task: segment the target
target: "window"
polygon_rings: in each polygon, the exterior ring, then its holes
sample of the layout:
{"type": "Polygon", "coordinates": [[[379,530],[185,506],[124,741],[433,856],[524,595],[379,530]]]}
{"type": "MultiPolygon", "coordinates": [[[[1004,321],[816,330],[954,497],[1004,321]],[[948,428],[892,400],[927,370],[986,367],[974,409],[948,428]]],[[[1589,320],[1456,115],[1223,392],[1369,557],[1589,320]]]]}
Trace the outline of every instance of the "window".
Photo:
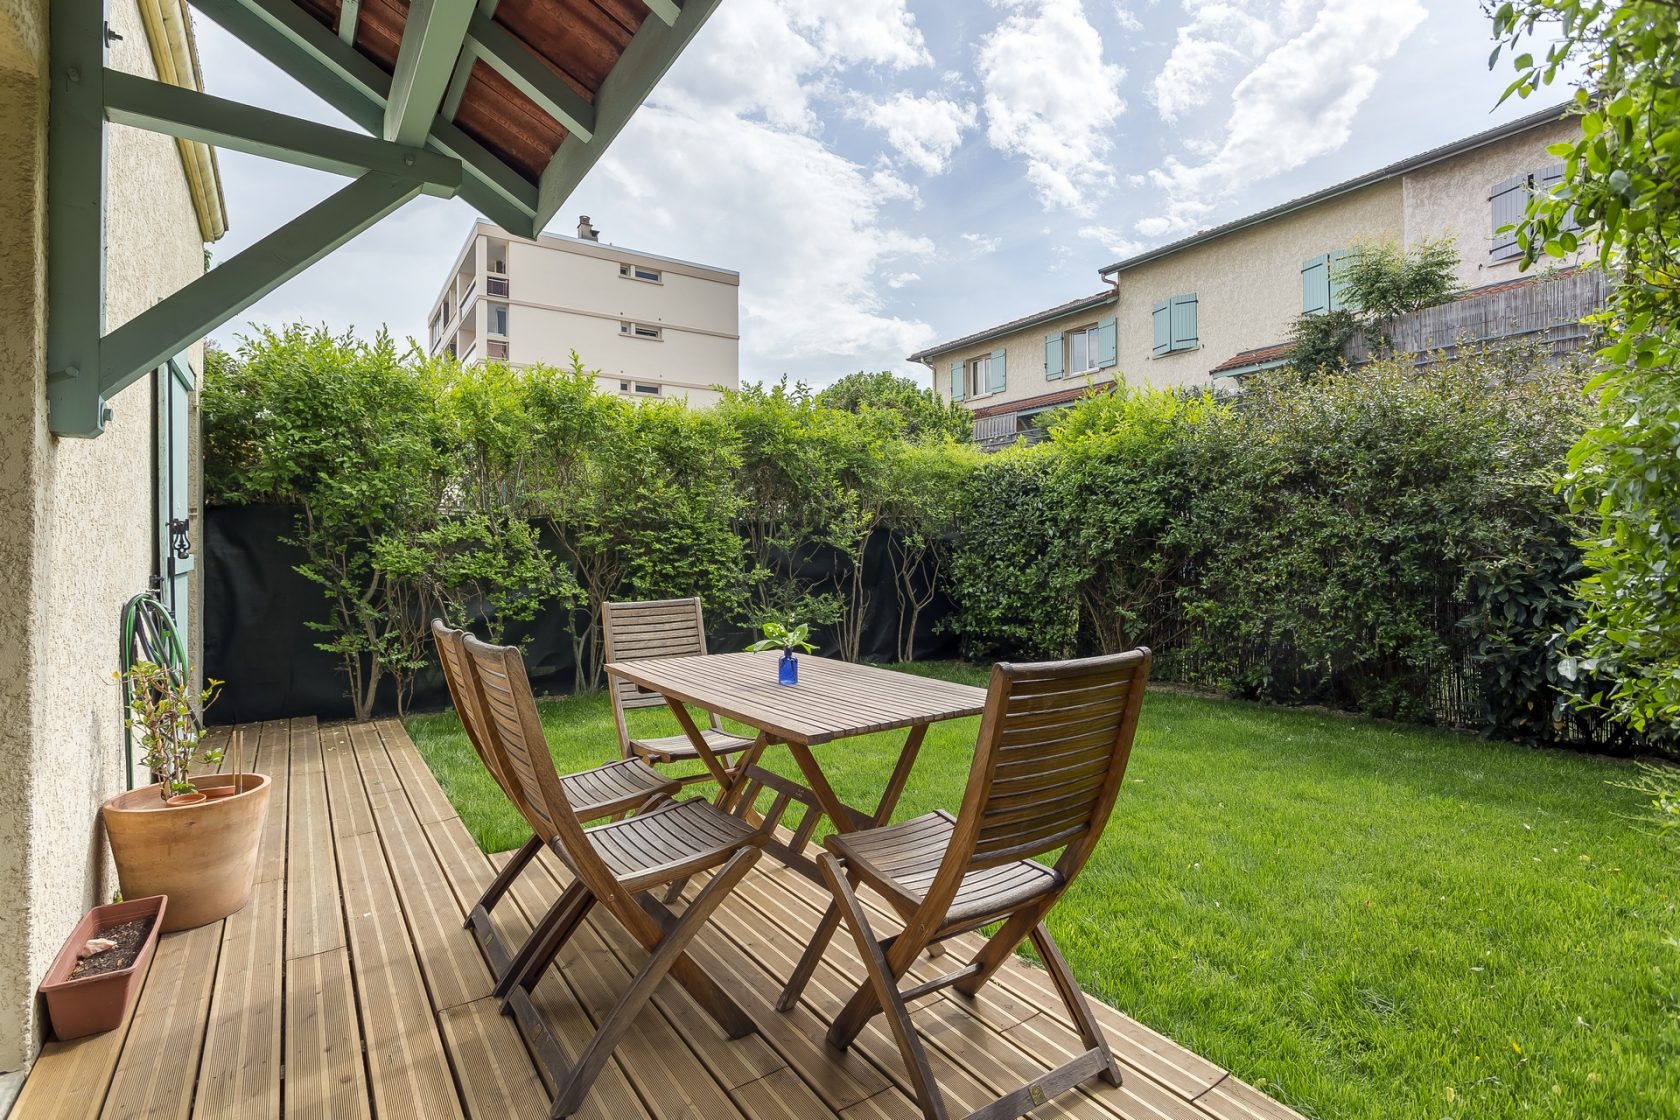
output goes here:
{"type": "Polygon", "coordinates": [[[952,364],[951,369],[952,400],[957,401],[1003,391],[1006,386],[1006,351],[999,349],[991,354],[952,364]]]}
{"type": "Polygon", "coordinates": [[[1302,263],[1303,315],[1311,315],[1349,308],[1344,295],[1346,287],[1345,264],[1350,255],[1348,251],[1343,250],[1319,255],[1302,263]]]}
{"type": "Polygon", "coordinates": [[[1047,379],[1083,375],[1117,365],[1117,327],[1115,318],[1110,316],[1093,325],[1082,326],[1070,331],[1053,333],[1045,337],[1045,374],[1047,379]]]}
{"type": "Polygon", "coordinates": [[[636,383],[634,387],[636,393],[643,395],[660,395],[661,387],[656,383],[636,383]]]}
{"type": "Polygon", "coordinates": [[[508,359],[508,343],[503,340],[487,339],[485,343],[485,351],[487,359],[504,360],[508,359]]]}
{"type": "Polygon", "coordinates": [[[430,321],[430,341],[434,348],[441,338],[443,323],[443,313],[441,309],[435,312],[430,321]]]}
{"type": "Polygon", "coordinates": [[[1155,306],[1152,316],[1153,336],[1153,356],[1160,356],[1170,353],[1198,348],[1197,296],[1193,293],[1173,297],[1155,306]]]}
{"type": "Polygon", "coordinates": [[[662,328],[639,323],[621,322],[620,327],[620,335],[647,340],[662,340],[662,328]]]}
{"type": "MultiPolygon", "coordinates": [[[[1495,262],[1513,259],[1521,255],[1515,227],[1523,218],[1531,195],[1550,193],[1563,181],[1564,165],[1557,163],[1513,177],[1495,185],[1490,194],[1492,237],[1490,253],[1495,262]]],[[[1572,230],[1580,229],[1571,212],[1565,227],[1572,230]]]]}
{"type": "Polygon", "coordinates": [[[619,273],[621,277],[649,283],[662,283],[662,271],[626,263],[619,266],[619,273]]]}
{"type": "Polygon", "coordinates": [[[509,310],[506,304],[490,304],[488,308],[488,333],[504,336],[508,335],[508,320],[509,310]]]}

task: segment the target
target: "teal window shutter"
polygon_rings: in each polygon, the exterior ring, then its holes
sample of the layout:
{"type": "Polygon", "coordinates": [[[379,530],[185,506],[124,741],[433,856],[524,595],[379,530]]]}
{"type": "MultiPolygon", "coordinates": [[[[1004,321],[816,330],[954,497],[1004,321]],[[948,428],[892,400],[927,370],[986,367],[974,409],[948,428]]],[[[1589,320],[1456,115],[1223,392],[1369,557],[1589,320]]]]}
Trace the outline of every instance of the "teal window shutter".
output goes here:
{"type": "Polygon", "coordinates": [[[1156,305],[1153,311],[1153,354],[1158,356],[1168,353],[1172,348],[1172,309],[1173,301],[1169,300],[1156,305]]]}
{"type": "Polygon", "coordinates": [[[1006,386],[1006,350],[1000,349],[993,352],[990,363],[988,389],[992,392],[999,392],[1004,390],[1006,386]]]}
{"type": "Polygon", "coordinates": [[[1331,299],[1330,254],[1321,254],[1304,262],[1301,269],[1303,298],[1301,314],[1308,315],[1321,314],[1331,309],[1331,299]]]}
{"type": "Polygon", "coordinates": [[[1521,251],[1513,228],[1523,216],[1527,206],[1531,176],[1526,173],[1503,181],[1495,185],[1490,193],[1492,236],[1490,252],[1494,260],[1510,259],[1519,255],[1521,251]]]}
{"type": "Polygon", "coordinates": [[[951,400],[961,402],[964,398],[964,367],[962,362],[956,362],[951,364],[951,400]]]}
{"type": "Polygon", "coordinates": [[[1328,254],[1328,306],[1330,311],[1359,310],[1351,306],[1346,291],[1348,284],[1346,273],[1347,265],[1353,254],[1347,249],[1328,254]]]}
{"type": "Polygon", "coordinates": [[[1046,336],[1045,343],[1045,371],[1047,379],[1061,379],[1064,374],[1064,353],[1063,336],[1059,331],[1046,336]]]}
{"type": "Polygon", "coordinates": [[[1175,297],[1171,302],[1171,340],[1170,349],[1175,351],[1194,348],[1198,341],[1197,318],[1197,299],[1194,293],[1175,297]]]}
{"type": "Polygon", "coordinates": [[[1117,365],[1117,321],[1113,315],[1099,321],[1096,333],[1096,368],[1109,368],[1117,365]]]}

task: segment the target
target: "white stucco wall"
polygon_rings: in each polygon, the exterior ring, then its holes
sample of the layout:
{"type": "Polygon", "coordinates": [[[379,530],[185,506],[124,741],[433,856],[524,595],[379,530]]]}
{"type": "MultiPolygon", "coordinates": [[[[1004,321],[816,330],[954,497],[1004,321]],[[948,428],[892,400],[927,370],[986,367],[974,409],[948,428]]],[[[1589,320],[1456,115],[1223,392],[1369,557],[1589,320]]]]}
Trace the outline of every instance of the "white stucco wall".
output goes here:
{"type": "Polygon", "coordinates": [[[1408,247],[1422,239],[1453,237],[1461,257],[1459,281],[1467,289],[1514,279],[1522,275],[1514,258],[1495,262],[1489,251],[1493,231],[1489,195],[1496,183],[1561,162],[1544,150],[1550,144],[1579,138],[1578,120],[1570,118],[1512,137],[1407,175],[1404,181],[1405,240],[1408,247]]]}
{"type": "MultiPolygon", "coordinates": [[[[1002,391],[979,394],[966,398],[964,403],[972,409],[1017,402],[1085,384],[1088,376],[1076,372],[1055,381],[1045,376],[1045,344],[1047,335],[1096,325],[1100,319],[1115,314],[1113,302],[1092,310],[1072,313],[1004,336],[945,353],[934,359],[934,385],[940,397],[951,398],[952,365],[995,353],[999,349],[1005,350],[1006,383],[1002,391]]],[[[1094,383],[1111,382],[1115,370],[1111,368],[1089,373],[1089,380],[1094,383]]]]}
{"type": "MultiPolygon", "coordinates": [[[[145,588],[153,570],[154,410],[152,379],[143,378],[113,399],[114,417],[102,437],[61,441],[47,432],[45,407],[44,262],[44,0],[0,0],[0,39],[23,50],[0,48],[0,133],[9,156],[0,179],[6,222],[0,230],[0,278],[8,311],[0,328],[0,420],[8,434],[0,460],[0,682],[7,719],[0,722],[0,765],[11,778],[0,791],[0,895],[11,901],[0,912],[0,1071],[17,1069],[33,1055],[43,1025],[36,1014],[34,989],[67,930],[87,907],[108,899],[113,889],[96,812],[101,801],[121,788],[122,735],[117,688],[111,679],[120,609],[126,599],[145,588]]],[[[107,330],[115,328],[202,272],[202,242],[175,144],[166,138],[113,127],[108,139],[107,330]]],[[[109,21],[124,38],[112,46],[111,66],[149,77],[156,76],[135,0],[112,0],[109,21]]]]}

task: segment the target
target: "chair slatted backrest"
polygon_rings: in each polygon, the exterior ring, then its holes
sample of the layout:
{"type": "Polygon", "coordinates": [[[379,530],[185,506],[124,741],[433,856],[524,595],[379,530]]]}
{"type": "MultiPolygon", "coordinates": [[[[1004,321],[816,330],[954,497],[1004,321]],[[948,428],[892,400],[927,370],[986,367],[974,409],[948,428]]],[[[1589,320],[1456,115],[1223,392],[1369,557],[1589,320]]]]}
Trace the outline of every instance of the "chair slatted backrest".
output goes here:
{"type": "Polygon", "coordinates": [[[1075,661],[998,665],[993,670],[977,748],[955,834],[928,900],[944,892],[947,904],[965,873],[1062,849],[1056,868],[1070,883],[1098,842],[1114,805],[1131,749],[1148,674],[1151,651],[1142,648],[1125,653],[1075,661]]]}
{"type": "MultiPolygon", "coordinates": [[[[701,601],[697,598],[641,602],[604,603],[602,608],[605,654],[608,661],[705,654],[707,650],[701,601]]],[[[643,690],[631,681],[615,680],[612,685],[615,704],[623,710],[666,705],[662,694],[643,690]]]]}
{"type": "Polygon", "coordinates": [[[483,764],[506,794],[519,805],[516,793],[502,773],[492,747],[468,664],[464,645],[466,631],[449,627],[442,619],[434,619],[430,626],[449,694],[471,745],[483,764]]]}
{"type": "Polygon", "coordinates": [[[526,804],[528,818],[545,843],[559,843],[574,870],[598,899],[619,909],[635,905],[590,844],[567,797],[546,742],[521,653],[517,647],[488,645],[470,634],[464,638],[464,648],[483,711],[491,746],[504,773],[510,776],[526,804]]]}

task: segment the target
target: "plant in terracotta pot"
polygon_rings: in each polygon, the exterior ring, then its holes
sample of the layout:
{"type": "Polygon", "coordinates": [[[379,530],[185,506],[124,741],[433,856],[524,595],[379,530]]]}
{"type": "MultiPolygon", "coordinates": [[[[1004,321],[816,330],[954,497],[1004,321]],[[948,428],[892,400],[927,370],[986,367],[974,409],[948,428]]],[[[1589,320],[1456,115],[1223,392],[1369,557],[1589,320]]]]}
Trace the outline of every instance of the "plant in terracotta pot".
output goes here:
{"type": "Polygon", "coordinates": [[[193,777],[194,764],[220,761],[220,752],[204,751],[204,734],[192,702],[205,706],[214,701],[219,681],[195,695],[176,671],[142,660],[126,671],[131,697],[127,723],[136,734],[156,782],[109,799],[101,809],[124,897],[167,895],[170,901],[161,926],[163,933],[202,925],[242,909],[249,899],[270,791],[269,777],[234,768],[232,772],[193,777]]]}

